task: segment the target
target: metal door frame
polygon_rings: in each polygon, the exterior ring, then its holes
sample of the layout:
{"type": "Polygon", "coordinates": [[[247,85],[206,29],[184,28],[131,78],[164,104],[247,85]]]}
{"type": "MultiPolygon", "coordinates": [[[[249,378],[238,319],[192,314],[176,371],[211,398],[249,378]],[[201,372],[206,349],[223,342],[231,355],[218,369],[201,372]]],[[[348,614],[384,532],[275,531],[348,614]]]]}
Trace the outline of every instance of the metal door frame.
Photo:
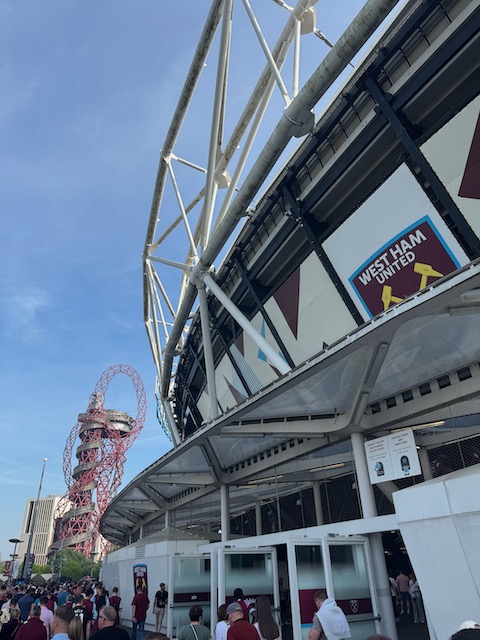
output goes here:
{"type": "Polygon", "coordinates": [[[289,537],[286,542],[290,594],[295,594],[295,598],[291,596],[291,612],[293,636],[296,637],[295,628],[300,635],[298,637],[302,638],[300,610],[296,555],[295,550],[297,546],[308,546],[319,545],[322,553],[322,558],[325,574],[325,586],[329,596],[335,598],[332,575],[332,569],[330,555],[330,547],[342,544],[360,544],[364,547],[365,561],[373,613],[372,617],[375,622],[375,631],[379,634],[379,608],[374,579],[370,547],[368,538],[364,536],[352,536],[328,535],[314,538],[302,537],[289,537]]]}

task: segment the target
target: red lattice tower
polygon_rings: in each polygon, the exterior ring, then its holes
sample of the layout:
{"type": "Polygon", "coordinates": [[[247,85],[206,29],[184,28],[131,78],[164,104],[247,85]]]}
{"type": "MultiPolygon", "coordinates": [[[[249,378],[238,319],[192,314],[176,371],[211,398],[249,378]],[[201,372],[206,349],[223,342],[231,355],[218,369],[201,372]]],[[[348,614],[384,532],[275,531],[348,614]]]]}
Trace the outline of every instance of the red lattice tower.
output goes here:
{"type": "Polygon", "coordinates": [[[127,449],[131,446],[143,427],[146,413],[146,399],[143,384],[137,372],[129,365],[116,365],[108,368],[97,383],[86,412],[79,415],[78,420],[68,436],[64,450],[63,463],[64,475],[68,490],[59,503],[56,514],[59,540],[54,546],[58,548],[72,548],[89,556],[94,552],[99,536],[99,525],[101,517],[120,486],[127,449]],[[124,374],[129,377],[136,391],[138,407],[137,417],[133,419],[122,411],[104,409],[104,400],[108,385],[116,374],[124,374]],[[75,453],[78,463],[72,471],[72,460],[73,448],[77,438],[81,439],[75,453]]]}

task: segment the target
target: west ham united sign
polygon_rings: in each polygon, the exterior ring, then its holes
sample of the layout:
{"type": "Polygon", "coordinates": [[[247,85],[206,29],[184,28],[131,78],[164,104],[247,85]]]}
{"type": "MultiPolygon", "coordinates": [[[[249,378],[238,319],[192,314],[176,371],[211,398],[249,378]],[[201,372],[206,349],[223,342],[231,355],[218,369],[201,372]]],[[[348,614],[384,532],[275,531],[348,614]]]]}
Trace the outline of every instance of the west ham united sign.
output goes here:
{"type": "Polygon", "coordinates": [[[357,293],[365,308],[371,316],[375,316],[442,277],[456,270],[460,265],[428,215],[416,223],[405,230],[380,249],[355,271],[349,279],[351,285],[357,293]]]}

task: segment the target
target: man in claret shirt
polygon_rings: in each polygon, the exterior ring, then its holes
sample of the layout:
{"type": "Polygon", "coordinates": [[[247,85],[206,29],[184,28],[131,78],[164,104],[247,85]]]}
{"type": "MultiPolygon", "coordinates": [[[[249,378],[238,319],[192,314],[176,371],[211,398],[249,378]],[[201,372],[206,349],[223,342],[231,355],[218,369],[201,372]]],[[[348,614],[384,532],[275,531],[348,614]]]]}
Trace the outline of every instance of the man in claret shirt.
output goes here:
{"type": "Polygon", "coordinates": [[[137,640],[137,628],[139,632],[139,640],[144,640],[145,632],[144,633],[146,615],[150,604],[147,593],[141,587],[137,587],[136,594],[132,601],[132,640],[137,640]]]}

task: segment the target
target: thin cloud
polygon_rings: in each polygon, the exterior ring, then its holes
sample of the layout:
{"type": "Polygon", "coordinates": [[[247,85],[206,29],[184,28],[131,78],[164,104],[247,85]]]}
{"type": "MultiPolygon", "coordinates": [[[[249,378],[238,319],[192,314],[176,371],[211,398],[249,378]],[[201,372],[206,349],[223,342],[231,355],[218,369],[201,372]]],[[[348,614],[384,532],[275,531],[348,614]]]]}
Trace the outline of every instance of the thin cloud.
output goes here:
{"type": "Polygon", "coordinates": [[[26,342],[35,342],[41,337],[42,333],[39,317],[40,313],[49,306],[49,298],[47,292],[39,287],[31,285],[23,285],[23,288],[19,288],[2,298],[3,310],[7,318],[9,330],[14,332],[21,341],[26,342]]]}

